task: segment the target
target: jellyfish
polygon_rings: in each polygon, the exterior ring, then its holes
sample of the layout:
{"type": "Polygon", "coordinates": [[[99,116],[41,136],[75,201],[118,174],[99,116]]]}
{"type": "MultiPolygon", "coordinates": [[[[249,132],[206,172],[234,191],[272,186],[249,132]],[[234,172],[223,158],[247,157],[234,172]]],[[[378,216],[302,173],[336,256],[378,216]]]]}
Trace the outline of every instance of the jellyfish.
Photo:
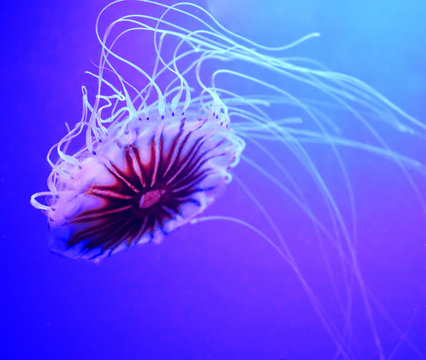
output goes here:
{"type": "Polygon", "coordinates": [[[86,71],[95,87],[93,97],[86,86],[82,87],[82,117],[73,127],[67,126],[67,134],[48,151],[47,159],[52,169],[47,182],[48,190],[34,194],[30,203],[47,214],[51,251],[71,258],[98,261],[136,245],[160,241],[168,234],[181,226],[209,221],[232,222],[248,229],[272,246],[296,274],[337,349],[336,358],[352,358],[348,326],[340,332],[327,315],[320,301],[301,270],[275,218],[286,214],[283,208],[274,217],[262,202],[261,195],[254,192],[235,171],[242,162],[253,172],[265,178],[268,184],[290,200],[309,220],[319,240],[327,239],[339,254],[344,275],[354,280],[360,289],[366,313],[380,359],[384,356],[355,249],[356,233],[356,216],[352,186],[340,149],[353,148],[387,159],[400,170],[421,205],[426,205],[411,172],[424,173],[426,164],[393,148],[381,129],[391,129],[398,134],[424,139],[426,125],[408,114],[369,85],[349,75],[333,72],[314,60],[292,55],[299,45],[320,35],[315,32],[280,47],[264,46],[226,29],[205,8],[186,2],[168,5],[148,0],[125,1],[114,1],[101,11],[96,22],[96,34],[101,47],[101,55],[95,71],[86,71]],[[235,216],[207,215],[203,212],[224,192],[231,181],[235,181],[266,221],[266,230],[235,216]],[[345,186],[347,210],[343,211],[327,180],[327,168],[321,168],[309,149],[312,144],[321,145],[330,152],[329,158],[345,186]],[[286,168],[286,162],[296,162],[312,183],[323,205],[321,209],[313,207],[295,175],[286,168]],[[126,13],[124,4],[141,7],[135,13],[126,13]],[[263,154],[264,162],[251,155],[250,148],[263,154]],[[123,14],[110,21],[111,14],[123,14]]]}

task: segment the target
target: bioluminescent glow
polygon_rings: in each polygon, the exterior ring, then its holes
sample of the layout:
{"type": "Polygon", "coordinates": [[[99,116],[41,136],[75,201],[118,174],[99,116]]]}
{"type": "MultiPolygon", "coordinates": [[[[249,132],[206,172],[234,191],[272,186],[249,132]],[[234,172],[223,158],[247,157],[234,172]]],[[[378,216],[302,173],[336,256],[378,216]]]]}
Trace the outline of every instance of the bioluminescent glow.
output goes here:
{"type": "Polygon", "coordinates": [[[96,72],[87,72],[98,83],[95,92],[83,86],[83,116],[49,152],[48,160],[53,170],[48,179],[48,191],[36,193],[31,200],[34,207],[43,211],[48,218],[52,251],[73,258],[97,260],[141,243],[157,242],[179,226],[206,222],[232,222],[248,229],[271,245],[294,271],[336,347],[336,358],[353,358],[351,331],[351,295],[355,285],[359,290],[380,359],[385,358],[355,248],[356,234],[355,198],[341,151],[347,148],[385,158],[405,176],[414,196],[424,205],[423,197],[410,174],[426,170],[423,163],[390,146],[383,129],[399,136],[425,137],[426,127],[362,81],[347,75],[331,71],[313,60],[294,56],[300,43],[314,40],[319,34],[313,33],[281,47],[266,47],[227,30],[204,9],[191,3],[181,3],[170,6],[147,0],[131,2],[142,5],[140,12],[126,14],[125,1],[116,1],[104,8],[98,17],[96,33],[101,45],[101,55],[96,72]],[[237,172],[239,163],[244,163],[253,173],[264,178],[266,186],[276,188],[277,196],[289,199],[297,210],[305,214],[320,243],[333,245],[339,255],[341,275],[349,280],[340,301],[344,322],[339,326],[331,320],[301,269],[278,222],[290,210],[280,207],[280,214],[272,214],[262,200],[261,189],[257,194],[237,172]],[[245,193],[247,201],[254,205],[264,217],[265,228],[260,228],[238,216],[213,215],[202,213],[226,188],[232,177],[245,193]],[[310,149],[312,144],[319,144],[330,152],[333,171],[345,185],[345,196],[349,210],[344,213],[326,177],[329,168],[322,166],[310,149]],[[289,159],[298,163],[300,169],[310,180],[323,207],[319,211],[299,184],[295,173],[286,166],[289,159]],[[250,156],[249,148],[258,151],[266,161],[250,156]],[[116,13],[122,14],[110,22],[110,17],[116,13]]]}

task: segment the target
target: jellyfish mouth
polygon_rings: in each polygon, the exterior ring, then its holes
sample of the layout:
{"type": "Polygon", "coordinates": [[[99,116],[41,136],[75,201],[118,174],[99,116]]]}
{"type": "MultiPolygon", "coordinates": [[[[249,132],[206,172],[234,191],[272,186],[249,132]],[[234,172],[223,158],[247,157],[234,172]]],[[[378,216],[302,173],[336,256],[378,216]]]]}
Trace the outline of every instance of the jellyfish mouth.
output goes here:
{"type": "Polygon", "coordinates": [[[147,192],[141,196],[139,202],[139,206],[141,209],[145,209],[150,207],[159,202],[162,196],[165,192],[165,190],[159,189],[157,190],[152,190],[147,192]]]}

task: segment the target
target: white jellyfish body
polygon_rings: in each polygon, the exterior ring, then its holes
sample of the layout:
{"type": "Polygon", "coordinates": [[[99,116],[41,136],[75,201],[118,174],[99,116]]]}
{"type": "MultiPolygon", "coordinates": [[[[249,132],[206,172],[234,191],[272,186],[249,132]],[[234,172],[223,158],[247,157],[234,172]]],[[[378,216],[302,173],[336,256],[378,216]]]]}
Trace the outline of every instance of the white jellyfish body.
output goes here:
{"type": "Polygon", "coordinates": [[[224,29],[206,10],[189,2],[168,6],[153,1],[141,0],[131,4],[149,6],[153,13],[145,11],[124,15],[104,25],[103,18],[128,1],[115,1],[102,11],[97,21],[97,35],[102,49],[97,73],[88,72],[97,80],[96,94],[91,102],[86,88],[83,88],[83,118],[51,150],[48,157],[53,170],[48,180],[49,191],[35,194],[31,203],[49,216],[52,250],[73,258],[98,259],[139,243],[156,241],[179,226],[203,221],[230,221],[247,227],[274,247],[299,278],[312,304],[338,349],[338,358],[351,359],[351,339],[346,339],[329,318],[299,267],[274,217],[269,215],[258,194],[255,194],[237,177],[238,183],[252,202],[264,216],[271,235],[238,217],[203,216],[202,213],[224,189],[240,159],[255,173],[263,177],[280,195],[287,196],[307,216],[321,241],[329,240],[340,255],[343,272],[350,273],[359,288],[380,358],[385,358],[354,247],[354,207],[351,183],[339,150],[342,148],[354,148],[386,158],[402,171],[414,194],[424,206],[423,198],[409,171],[425,172],[425,164],[391,148],[379,129],[391,128],[397,133],[424,139],[426,127],[359,79],[330,71],[311,60],[286,56],[287,51],[319,34],[311,34],[288,45],[275,48],[263,46],[224,29]],[[326,179],[327,169],[320,168],[307,148],[313,144],[322,144],[330,150],[331,158],[346,188],[349,216],[345,217],[326,179]],[[310,178],[325,206],[317,212],[307,199],[296,178],[285,169],[284,150],[274,152],[273,147],[285,149],[287,157],[300,164],[300,167],[310,178]],[[244,154],[245,146],[259,150],[267,160],[265,163],[244,154]],[[80,141],[81,147],[74,152],[69,152],[70,143],[80,141]],[[312,97],[300,96],[296,88],[308,89],[312,97]],[[362,131],[362,136],[352,136],[352,126],[362,131]],[[148,55],[155,58],[147,64],[140,60],[148,55]],[[46,196],[47,205],[41,204],[36,197],[46,196]],[[133,40],[140,36],[141,42],[133,40]]]}

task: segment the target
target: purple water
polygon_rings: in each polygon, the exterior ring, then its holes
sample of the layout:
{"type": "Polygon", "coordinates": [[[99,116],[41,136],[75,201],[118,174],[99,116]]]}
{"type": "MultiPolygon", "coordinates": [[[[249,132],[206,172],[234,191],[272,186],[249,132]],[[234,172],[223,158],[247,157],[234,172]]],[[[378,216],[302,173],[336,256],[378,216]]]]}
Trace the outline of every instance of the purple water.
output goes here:
{"type": "MultiPolygon", "coordinates": [[[[44,189],[50,168],[45,160],[46,152],[66,131],[64,122],[75,123],[81,117],[81,86],[87,82],[86,69],[93,69],[99,58],[99,47],[93,30],[97,14],[109,1],[47,1],[9,2],[2,11],[2,116],[0,134],[2,147],[0,167],[1,194],[0,253],[3,276],[1,354],[6,359],[333,359],[336,349],[294,272],[264,240],[246,228],[222,220],[185,226],[164,239],[163,244],[142,246],[98,264],[70,260],[53,255],[48,251],[46,218],[29,204],[30,194],[44,189]]],[[[287,43],[311,31],[321,31],[322,38],[301,45],[300,53],[326,63],[330,68],[362,78],[419,120],[426,120],[426,50],[423,44],[426,32],[423,22],[426,6],[414,1],[391,0],[372,3],[365,0],[350,4],[329,0],[318,3],[306,0],[297,5],[287,1],[251,1],[245,3],[218,1],[205,4],[228,28],[269,45],[287,43]]],[[[357,150],[346,149],[342,152],[354,190],[358,231],[356,253],[372,306],[373,314],[386,359],[422,359],[425,355],[425,260],[426,220],[419,201],[403,173],[392,161],[357,150]]],[[[235,173],[261,200],[279,226],[301,269],[333,322],[341,326],[343,320],[326,274],[322,251],[328,254],[332,269],[338,269],[341,259],[330,243],[319,244],[315,239],[312,224],[287,197],[277,195],[277,190],[260,176],[255,176],[247,165],[241,163],[235,173]]],[[[208,209],[206,215],[226,215],[242,218],[271,235],[271,227],[235,180],[220,199],[208,209]]],[[[379,359],[359,289],[354,285],[352,319],[353,359],[379,359]]],[[[346,192],[327,151],[312,145],[307,147],[319,166],[328,167],[327,181],[347,214],[346,192]]],[[[395,132],[389,135],[395,148],[425,162],[426,141],[395,132]]],[[[311,180],[289,159],[288,168],[319,212],[323,211],[323,203],[311,180]]],[[[410,172],[420,191],[426,192],[424,175],[410,172]]],[[[349,280],[336,274],[336,287],[342,292],[349,280]]],[[[247,148],[247,156],[261,160],[261,155],[247,148]]]]}

